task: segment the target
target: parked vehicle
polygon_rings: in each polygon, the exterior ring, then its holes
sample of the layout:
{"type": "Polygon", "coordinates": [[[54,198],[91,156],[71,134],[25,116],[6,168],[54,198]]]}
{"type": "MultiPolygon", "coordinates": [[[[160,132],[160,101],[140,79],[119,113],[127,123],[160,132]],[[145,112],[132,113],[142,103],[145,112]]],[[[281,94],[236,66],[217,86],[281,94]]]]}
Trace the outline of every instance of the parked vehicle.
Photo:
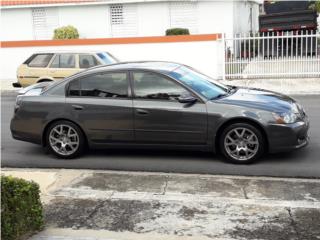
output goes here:
{"type": "Polygon", "coordinates": [[[31,56],[22,64],[18,67],[17,74],[18,82],[13,84],[14,87],[25,87],[37,83],[58,80],[62,79],[85,69],[99,65],[112,64],[119,61],[108,52],[46,52],[44,53],[36,53],[31,56]]]}
{"type": "Polygon", "coordinates": [[[306,35],[311,34],[315,34],[318,26],[317,21],[318,15],[316,10],[311,10],[310,7],[313,2],[311,1],[264,1],[263,8],[265,13],[259,16],[259,31],[261,36],[265,36],[269,37],[259,44],[264,45],[264,53],[265,57],[270,57],[283,54],[280,50],[285,48],[290,55],[291,56],[310,56],[316,54],[317,46],[316,36],[307,38],[306,35]],[[291,36],[295,36],[285,41],[281,38],[271,38],[275,36],[284,36],[282,35],[291,36]],[[300,36],[302,37],[295,37],[300,36]]]}
{"type": "Polygon", "coordinates": [[[262,156],[264,152],[275,152],[293,150],[306,146],[308,142],[309,121],[302,107],[293,98],[270,91],[229,86],[223,85],[187,66],[168,62],[127,62],[92,68],[45,87],[40,91],[29,94],[32,88],[24,94],[17,97],[14,113],[11,123],[12,138],[44,145],[59,158],[75,158],[83,152],[85,145],[91,148],[122,147],[157,148],[214,151],[220,151],[232,163],[250,163],[262,156]]]}

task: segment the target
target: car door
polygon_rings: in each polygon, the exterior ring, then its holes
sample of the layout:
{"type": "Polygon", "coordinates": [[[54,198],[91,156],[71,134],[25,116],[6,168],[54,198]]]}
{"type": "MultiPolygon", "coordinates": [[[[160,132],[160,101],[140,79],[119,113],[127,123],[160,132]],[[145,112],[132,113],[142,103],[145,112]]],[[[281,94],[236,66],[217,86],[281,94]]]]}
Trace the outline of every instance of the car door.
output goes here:
{"type": "Polygon", "coordinates": [[[60,80],[64,78],[74,74],[80,71],[79,67],[77,63],[78,63],[78,55],[76,54],[68,53],[64,53],[62,54],[57,54],[55,55],[53,60],[49,66],[48,71],[48,75],[52,77],[56,80],[60,80]]]}
{"type": "Polygon", "coordinates": [[[180,103],[177,98],[183,95],[193,95],[187,89],[173,80],[161,74],[145,71],[132,71],[131,78],[133,89],[134,98],[133,102],[134,112],[134,121],[135,137],[136,141],[142,143],[165,144],[197,144],[201,145],[207,143],[207,114],[206,105],[200,99],[193,104],[180,103]]]}
{"type": "Polygon", "coordinates": [[[95,143],[125,143],[134,141],[133,122],[133,104],[132,99],[129,94],[128,73],[126,72],[106,72],[102,73],[94,74],[74,80],[69,85],[66,101],[68,108],[75,120],[81,124],[86,131],[90,140],[95,143]]]}

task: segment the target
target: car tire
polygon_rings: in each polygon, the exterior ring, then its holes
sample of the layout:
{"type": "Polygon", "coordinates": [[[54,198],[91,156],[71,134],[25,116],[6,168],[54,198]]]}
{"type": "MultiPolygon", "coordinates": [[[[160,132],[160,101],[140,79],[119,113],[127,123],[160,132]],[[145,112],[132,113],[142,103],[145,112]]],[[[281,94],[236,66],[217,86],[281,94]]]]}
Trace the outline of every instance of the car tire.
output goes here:
{"type": "Polygon", "coordinates": [[[259,129],[252,125],[247,123],[235,123],[228,126],[223,130],[219,140],[219,144],[220,150],[223,155],[227,161],[232,163],[239,164],[248,164],[253,162],[259,159],[263,155],[265,151],[266,145],[264,137],[259,129]]]}
{"type": "Polygon", "coordinates": [[[85,137],[81,129],[75,124],[71,122],[67,121],[57,121],[50,125],[46,133],[46,144],[49,151],[53,154],[59,158],[66,159],[72,159],[80,156],[83,152],[85,145],[85,137]]]}

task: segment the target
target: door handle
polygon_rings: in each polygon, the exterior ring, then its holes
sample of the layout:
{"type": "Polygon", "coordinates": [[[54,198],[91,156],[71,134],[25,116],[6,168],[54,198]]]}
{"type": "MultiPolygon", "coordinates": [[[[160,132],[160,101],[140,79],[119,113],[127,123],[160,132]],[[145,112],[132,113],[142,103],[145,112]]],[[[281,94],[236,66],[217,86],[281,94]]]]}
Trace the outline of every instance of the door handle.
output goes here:
{"type": "Polygon", "coordinates": [[[150,113],[146,110],[140,109],[136,109],[137,114],[142,115],[146,115],[150,113]]]}
{"type": "Polygon", "coordinates": [[[84,107],[79,105],[72,105],[73,109],[78,110],[83,110],[84,107]]]}

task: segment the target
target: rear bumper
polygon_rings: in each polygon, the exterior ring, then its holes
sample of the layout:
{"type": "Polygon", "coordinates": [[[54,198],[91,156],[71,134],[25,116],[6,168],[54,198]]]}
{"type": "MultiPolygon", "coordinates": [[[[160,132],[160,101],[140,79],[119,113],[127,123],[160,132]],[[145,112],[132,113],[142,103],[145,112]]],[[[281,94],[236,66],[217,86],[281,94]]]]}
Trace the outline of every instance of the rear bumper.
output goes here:
{"type": "Polygon", "coordinates": [[[42,144],[42,141],[41,134],[37,132],[32,132],[28,126],[25,126],[24,122],[16,119],[17,118],[13,117],[10,124],[10,128],[12,137],[17,140],[29,142],[37,144],[42,144]]]}
{"type": "Polygon", "coordinates": [[[304,147],[308,145],[309,141],[309,122],[307,118],[303,121],[291,124],[275,124],[269,125],[267,130],[268,134],[269,146],[269,152],[273,153],[278,152],[283,152],[290,151],[304,147]]]}
{"type": "Polygon", "coordinates": [[[16,83],[12,83],[12,86],[16,88],[21,88],[22,87],[20,83],[18,82],[14,82],[16,83]]]}

